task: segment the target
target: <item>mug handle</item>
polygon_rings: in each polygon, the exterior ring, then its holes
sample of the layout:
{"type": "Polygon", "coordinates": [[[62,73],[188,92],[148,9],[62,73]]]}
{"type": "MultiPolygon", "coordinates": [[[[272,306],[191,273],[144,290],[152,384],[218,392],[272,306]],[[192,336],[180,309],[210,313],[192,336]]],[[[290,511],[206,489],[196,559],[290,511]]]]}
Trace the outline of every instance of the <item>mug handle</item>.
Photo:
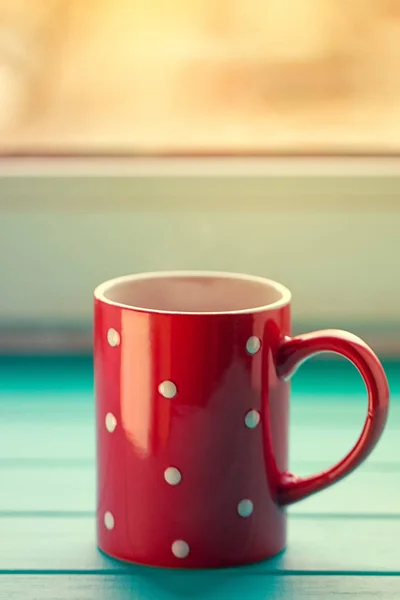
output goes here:
{"type": "Polygon", "coordinates": [[[388,382],[383,367],[376,355],[364,341],[349,332],[338,330],[323,330],[293,337],[286,337],[281,341],[276,357],[276,364],[277,374],[280,379],[288,380],[305,360],[321,352],[332,352],[340,355],[351,361],[358,370],[364,380],[368,394],[368,412],[362,432],[354,446],[344,458],[332,467],[317,474],[304,477],[300,477],[288,472],[281,473],[278,477],[277,496],[277,501],[281,506],[292,504],[337,482],[357,468],[368,456],[377,443],[384,429],[388,414],[389,394],[388,382]]]}

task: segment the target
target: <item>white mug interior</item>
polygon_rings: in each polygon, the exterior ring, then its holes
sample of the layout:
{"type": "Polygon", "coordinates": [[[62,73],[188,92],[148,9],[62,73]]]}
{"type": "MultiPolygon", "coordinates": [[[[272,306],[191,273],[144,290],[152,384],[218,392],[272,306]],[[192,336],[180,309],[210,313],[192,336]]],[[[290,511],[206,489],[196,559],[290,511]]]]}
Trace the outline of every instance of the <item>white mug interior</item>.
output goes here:
{"type": "Polygon", "coordinates": [[[140,311],[181,314],[212,314],[256,312],[275,309],[290,303],[291,293],[285,286],[274,281],[253,275],[245,275],[227,272],[199,271],[174,271],[170,272],[158,272],[124,276],[107,281],[96,288],[95,297],[103,302],[140,311]]]}

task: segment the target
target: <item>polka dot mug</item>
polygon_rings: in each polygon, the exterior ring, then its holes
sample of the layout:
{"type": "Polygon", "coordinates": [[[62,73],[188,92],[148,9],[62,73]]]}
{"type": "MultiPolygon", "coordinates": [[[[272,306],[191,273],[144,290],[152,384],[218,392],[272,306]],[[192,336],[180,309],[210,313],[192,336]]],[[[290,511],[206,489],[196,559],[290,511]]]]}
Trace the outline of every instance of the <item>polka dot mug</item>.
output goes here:
{"type": "Polygon", "coordinates": [[[122,277],[104,283],[95,290],[95,330],[94,351],[97,427],[97,531],[99,548],[108,555],[125,561],[163,567],[206,568],[241,565],[266,559],[282,551],[286,543],[286,506],[325,488],[349,474],[368,456],[382,433],[387,418],[389,394],[387,380],[378,358],[362,340],[346,331],[328,330],[291,337],[290,292],[283,285],[263,278],[230,273],[182,271],[143,274],[122,277]],[[351,360],[364,378],[368,394],[368,411],[363,431],[348,455],[330,469],[312,476],[298,477],[288,472],[288,436],[289,378],[305,359],[324,351],[335,352],[351,360]]]}

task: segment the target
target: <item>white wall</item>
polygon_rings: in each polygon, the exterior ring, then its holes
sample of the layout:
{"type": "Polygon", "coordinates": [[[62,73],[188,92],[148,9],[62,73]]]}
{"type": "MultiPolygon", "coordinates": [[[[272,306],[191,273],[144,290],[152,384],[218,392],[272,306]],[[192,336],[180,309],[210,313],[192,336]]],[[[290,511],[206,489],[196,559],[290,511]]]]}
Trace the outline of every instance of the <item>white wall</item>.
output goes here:
{"type": "Polygon", "coordinates": [[[131,272],[167,269],[213,269],[247,272],[277,279],[291,288],[294,296],[293,313],[296,321],[340,326],[352,323],[361,328],[368,324],[390,330],[400,322],[400,187],[398,178],[314,176],[306,179],[292,175],[280,180],[267,175],[261,177],[206,178],[144,177],[85,178],[67,177],[0,178],[0,323],[33,322],[90,324],[93,287],[107,278],[131,272]]]}

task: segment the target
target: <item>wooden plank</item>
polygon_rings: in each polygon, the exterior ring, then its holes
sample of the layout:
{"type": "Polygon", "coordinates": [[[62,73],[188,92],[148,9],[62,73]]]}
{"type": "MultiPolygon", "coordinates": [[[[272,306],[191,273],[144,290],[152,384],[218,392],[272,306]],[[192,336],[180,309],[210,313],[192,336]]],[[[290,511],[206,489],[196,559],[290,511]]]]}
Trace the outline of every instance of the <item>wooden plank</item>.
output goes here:
{"type": "MultiPolygon", "coordinates": [[[[70,354],[32,354],[0,355],[0,396],[17,392],[32,395],[39,393],[51,391],[57,395],[63,392],[93,392],[93,361],[91,353],[82,355],[70,354]]],[[[329,396],[343,394],[347,395],[360,394],[364,389],[360,376],[352,364],[342,358],[334,360],[334,355],[322,355],[303,364],[292,380],[294,394],[303,393],[329,401],[329,396]]],[[[27,323],[45,334],[54,331],[54,327],[67,335],[71,328],[90,330],[90,323],[85,321],[68,321],[60,322],[51,318],[27,323]]],[[[353,327],[357,331],[369,329],[372,334],[389,333],[399,325],[398,320],[391,322],[378,322],[374,323],[342,321],[342,326],[353,327]]],[[[400,395],[400,387],[399,360],[388,359],[383,362],[389,381],[392,394],[400,395]]],[[[298,333],[316,327],[323,328],[326,324],[320,316],[316,315],[312,321],[295,321],[294,328],[298,333]]],[[[19,331],[27,325],[26,321],[10,322],[0,322],[2,331],[19,331]]]]}
{"type": "Polygon", "coordinates": [[[22,511],[37,512],[63,511],[68,512],[77,512],[82,511],[95,512],[95,496],[96,484],[94,467],[77,468],[73,466],[57,468],[40,467],[32,468],[28,466],[20,468],[10,465],[9,469],[0,467],[1,488],[0,499],[0,514],[5,511],[16,512],[22,511]]]}
{"type": "Polygon", "coordinates": [[[110,599],[115,600],[175,600],[191,598],[213,600],[242,600],[246,598],[252,600],[336,600],[341,596],[358,600],[377,598],[381,600],[398,600],[400,593],[400,578],[387,576],[345,577],[323,576],[258,576],[244,575],[239,571],[189,572],[153,571],[143,570],[140,574],[119,576],[111,575],[65,575],[61,577],[51,576],[3,576],[0,583],[4,598],[11,600],[38,600],[69,600],[73,599],[86,600],[110,599]]]}
{"type": "MultiPolygon", "coordinates": [[[[40,513],[53,512],[83,512],[92,513],[95,509],[95,471],[93,465],[65,464],[58,464],[38,466],[16,466],[11,462],[8,467],[0,466],[1,493],[0,498],[0,513],[9,512],[36,512],[40,513]]],[[[291,514],[333,514],[362,515],[379,514],[383,515],[400,514],[400,473],[372,473],[361,468],[348,477],[330,488],[294,505],[290,510],[291,514]]],[[[315,463],[316,470],[322,466],[315,463]]]]}
{"type": "MultiPolygon", "coordinates": [[[[400,519],[361,518],[357,519],[313,517],[290,520],[287,551],[274,559],[242,569],[243,574],[263,575],[274,573],[355,574],[385,574],[400,575],[399,545],[400,533],[400,519]]],[[[115,573],[132,570],[130,566],[105,557],[96,549],[94,518],[82,516],[78,518],[0,518],[0,573],[6,574],[12,572],[28,573],[40,572],[49,573],[92,572],[115,573]]]]}
{"type": "Polygon", "coordinates": [[[93,395],[91,391],[83,392],[79,390],[70,392],[60,392],[36,390],[32,392],[3,393],[0,397],[0,459],[60,459],[89,459],[93,460],[95,451],[94,416],[93,395]]]}
{"type": "MultiPolygon", "coordinates": [[[[92,391],[83,392],[79,390],[75,392],[61,392],[56,394],[52,391],[0,394],[0,462],[5,459],[25,459],[95,460],[94,406],[92,391]]],[[[292,468],[302,468],[302,473],[314,469],[314,465],[302,465],[298,463],[313,463],[317,452],[319,464],[326,467],[336,462],[348,452],[361,431],[366,410],[366,399],[364,394],[319,396],[298,393],[293,399],[291,410],[290,449],[292,468]]],[[[400,446],[400,396],[395,396],[392,403],[389,421],[383,438],[366,464],[370,469],[380,471],[388,466],[400,469],[399,454],[394,450],[400,446]]]]}

